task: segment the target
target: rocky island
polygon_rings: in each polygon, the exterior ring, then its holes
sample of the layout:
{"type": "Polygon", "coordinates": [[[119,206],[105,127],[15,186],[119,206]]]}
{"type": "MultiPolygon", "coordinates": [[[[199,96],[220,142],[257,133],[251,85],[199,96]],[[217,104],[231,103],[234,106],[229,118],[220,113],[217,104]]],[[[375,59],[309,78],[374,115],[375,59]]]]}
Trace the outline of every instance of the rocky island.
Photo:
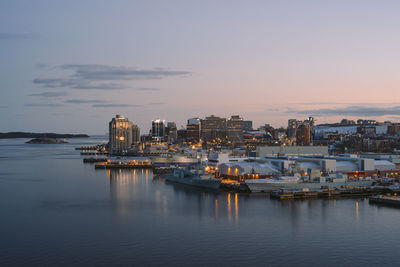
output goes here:
{"type": "Polygon", "coordinates": [[[43,138],[36,138],[31,140],[25,143],[29,144],[58,144],[69,143],[67,142],[59,139],[53,138],[41,137],[43,138]]]}

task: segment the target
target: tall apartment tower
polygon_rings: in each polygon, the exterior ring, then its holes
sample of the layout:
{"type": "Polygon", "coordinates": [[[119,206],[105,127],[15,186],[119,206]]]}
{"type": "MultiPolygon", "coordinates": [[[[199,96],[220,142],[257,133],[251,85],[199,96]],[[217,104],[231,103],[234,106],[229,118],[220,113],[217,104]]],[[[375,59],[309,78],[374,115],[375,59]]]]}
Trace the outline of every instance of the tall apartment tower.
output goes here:
{"type": "Polygon", "coordinates": [[[133,133],[132,128],[133,124],[126,118],[122,115],[116,115],[116,117],[111,120],[109,124],[109,137],[110,153],[115,155],[116,154],[122,154],[128,152],[131,148],[133,143],[132,138],[133,133]]]}
{"type": "Polygon", "coordinates": [[[243,119],[237,115],[232,115],[227,121],[227,132],[228,140],[234,142],[239,142],[243,140],[243,119]]]}
{"type": "Polygon", "coordinates": [[[200,140],[200,119],[198,118],[192,118],[187,120],[187,141],[195,143],[198,143],[200,140]]]}
{"type": "Polygon", "coordinates": [[[132,141],[133,145],[136,145],[140,143],[140,129],[137,125],[133,124],[132,125],[132,141]]]}
{"type": "Polygon", "coordinates": [[[166,131],[166,124],[165,120],[164,120],[157,119],[152,121],[152,128],[151,133],[153,141],[160,142],[161,142],[165,141],[166,131]]]}
{"type": "Polygon", "coordinates": [[[299,125],[298,121],[295,119],[289,119],[288,122],[287,134],[290,139],[296,138],[296,132],[297,128],[299,125]]]}
{"type": "Polygon", "coordinates": [[[166,131],[166,135],[165,133],[166,138],[165,138],[169,144],[175,143],[177,140],[177,127],[175,122],[168,122],[167,124],[166,131]]]}

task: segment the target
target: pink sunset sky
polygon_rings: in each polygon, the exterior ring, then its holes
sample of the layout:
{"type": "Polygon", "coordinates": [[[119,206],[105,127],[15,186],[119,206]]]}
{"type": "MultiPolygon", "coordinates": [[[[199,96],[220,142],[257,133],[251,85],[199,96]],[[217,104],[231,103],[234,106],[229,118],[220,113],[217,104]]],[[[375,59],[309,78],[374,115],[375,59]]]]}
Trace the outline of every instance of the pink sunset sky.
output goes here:
{"type": "Polygon", "coordinates": [[[0,101],[1,132],[18,131],[84,132],[91,134],[105,134],[108,122],[119,112],[139,125],[143,134],[149,130],[152,119],[159,118],[185,126],[187,119],[192,117],[241,115],[245,120],[253,120],[256,127],[268,123],[277,127],[286,125],[289,118],[305,119],[310,115],[317,117],[317,123],[335,122],[343,118],[354,119],[362,118],[400,121],[400,52],[399,17],[400,2],[396,1],[111,1],[1,1],[0,6],[0,46],[2,57],[0,64],[0,86],[2,94],[0,101]]]}

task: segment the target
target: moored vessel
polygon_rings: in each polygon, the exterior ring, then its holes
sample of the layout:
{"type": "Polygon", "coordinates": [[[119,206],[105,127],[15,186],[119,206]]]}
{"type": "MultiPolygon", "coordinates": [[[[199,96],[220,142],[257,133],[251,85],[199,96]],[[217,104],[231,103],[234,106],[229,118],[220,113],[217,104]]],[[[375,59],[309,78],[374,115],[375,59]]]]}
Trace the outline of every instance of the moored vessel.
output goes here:
{"type": "Polygon", "coordinates": [[[214,189],[219,189],[221,182],[221,180],[213,178],[211,175],[205,175],[201,174],[197,171],[193,171],[188,168],[182,169],[184,168],[175,168],[172,174],[166,174],[164,178],[168,181],[187,185],[205,188],[214,189]]]}

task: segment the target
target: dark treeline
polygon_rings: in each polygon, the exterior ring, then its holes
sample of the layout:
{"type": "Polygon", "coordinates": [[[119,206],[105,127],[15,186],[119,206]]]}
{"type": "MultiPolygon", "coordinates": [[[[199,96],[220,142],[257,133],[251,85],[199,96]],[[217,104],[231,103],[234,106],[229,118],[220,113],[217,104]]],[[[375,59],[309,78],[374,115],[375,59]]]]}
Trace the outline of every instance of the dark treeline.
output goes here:
{"type": "Polygon", "coordinates": [[[86,138],[90,137],[86,134],[67,134],[47,133],[39,133],[21,132],[10,132],[6,133],[0,133],[0,139],[13,138],[45,138],[43,137],[50,138],[86,138]]]}

